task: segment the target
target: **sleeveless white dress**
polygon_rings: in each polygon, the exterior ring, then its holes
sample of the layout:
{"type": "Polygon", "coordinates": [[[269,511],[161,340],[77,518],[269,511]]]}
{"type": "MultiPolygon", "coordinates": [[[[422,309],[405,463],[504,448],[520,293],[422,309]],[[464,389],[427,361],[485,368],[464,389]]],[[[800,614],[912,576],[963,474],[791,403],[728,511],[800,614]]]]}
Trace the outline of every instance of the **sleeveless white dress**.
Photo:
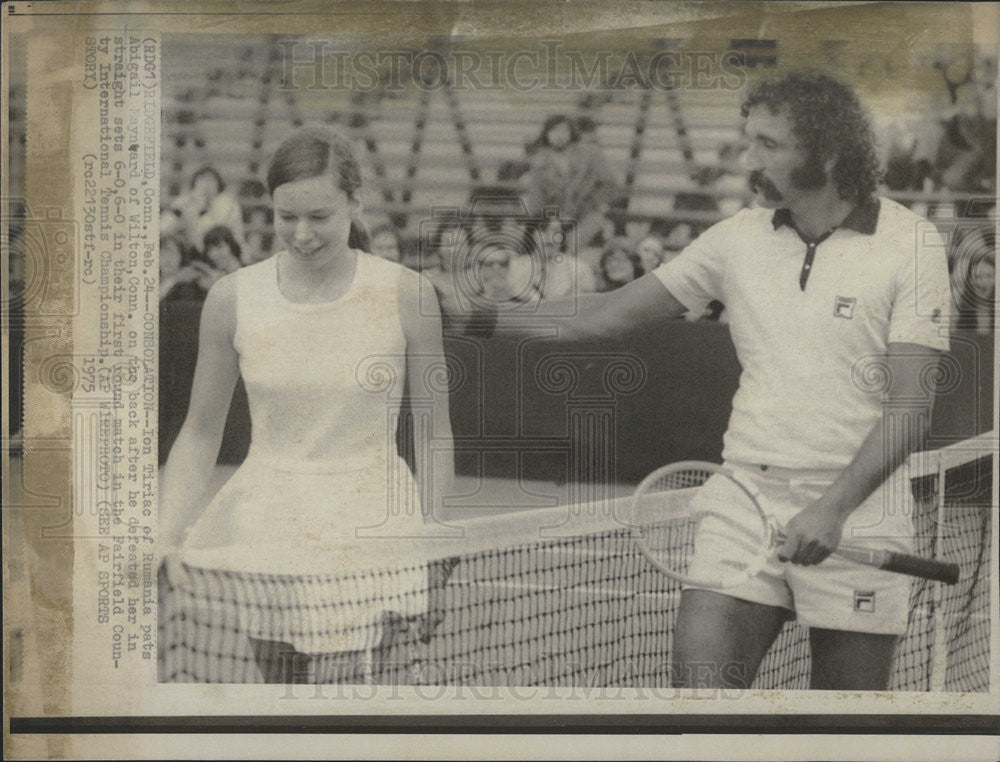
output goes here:
{"type": "Polygon", "coordinates": [[[253,440],[247,458],[211,502],[186,537],[183,548],[188,562],[250,574],[242,595],[255,600],[237,603],[239,621],[251,636],[290,642],[303,652],[360,650],[378,638],[377,621],[388,611],[411,617],[426,610],[426,566],[412,562],[401,571],[381,573],[405,561],[397,549],[424,530],[418,491],[410,470],[397,453],[395,435],[405,376],[406,344],[398,308],[399,279],[412,275],[401,266],[357,251],[357,270],[349,290],[336,301],[316,304],[292,303],[278,289],[277,256],[237,271],[235,348],[249,401],[253,440]]]}

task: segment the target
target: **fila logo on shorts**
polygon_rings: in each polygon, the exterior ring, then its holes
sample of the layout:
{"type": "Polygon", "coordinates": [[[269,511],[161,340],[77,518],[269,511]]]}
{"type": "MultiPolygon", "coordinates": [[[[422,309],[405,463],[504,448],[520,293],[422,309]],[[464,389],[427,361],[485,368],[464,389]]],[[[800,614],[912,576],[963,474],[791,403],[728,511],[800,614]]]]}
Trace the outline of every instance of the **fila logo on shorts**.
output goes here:
{"type": "Polygon", "coordinates": [[[870,590],[854,590],[854,610],[863,613],[875,613],[875,592],[870,590]]]}
{"type": "Polygon", "coordinates": [[[837,296],[835,300],[834,316],[852,320],[857,299],[853,297],[849,297],[837,296]]]}

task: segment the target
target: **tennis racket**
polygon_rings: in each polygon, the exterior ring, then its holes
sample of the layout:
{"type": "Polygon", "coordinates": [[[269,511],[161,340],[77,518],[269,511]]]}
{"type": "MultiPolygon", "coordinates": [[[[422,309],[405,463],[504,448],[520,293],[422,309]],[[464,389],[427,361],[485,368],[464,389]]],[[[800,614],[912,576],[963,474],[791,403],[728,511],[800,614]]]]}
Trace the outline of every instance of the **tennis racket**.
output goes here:
{"type": "MultiPolygon", "coordinates": [[[[705,462],[690,461],[665,466],[649,474],[638,486],[630,504],[629,525],[634,543],[646,558],[663,573],[686,584],[723,589],[740,585],[760,572],[785,539],[782,527],[766,509],[766,502],[749,476],[731,468],[705,462]],[[696,537],[699,548],[698,559],[695,555],[696,537]]],[[[882,549],[839,545],[834,554],[864,565],[954,585],[960,576],[958,565],[882,549]]]]}

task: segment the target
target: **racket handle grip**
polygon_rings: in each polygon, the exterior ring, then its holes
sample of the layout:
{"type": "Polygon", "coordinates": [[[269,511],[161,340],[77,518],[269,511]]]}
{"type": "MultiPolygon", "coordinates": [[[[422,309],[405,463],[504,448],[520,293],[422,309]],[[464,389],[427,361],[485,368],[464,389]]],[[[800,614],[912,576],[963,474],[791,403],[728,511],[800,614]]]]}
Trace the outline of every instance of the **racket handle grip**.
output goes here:
{"type": "Polygon", "coordinates": [[[957,564],[938,561],[890,551],[886,553],[885,560],[878,566],[886,570],[938,581],[951,585],[957,584],[960,574],[960,569],[957,564]]]}
{"type": "Polygon", "coordinates": [[[883,549],[869,549],[850,546],[841,546],[835,552],[842,557],[888,571],[939,581],[951,585],[956,584],[960,575],[960,569],[957,564],[943,562],[912,555],[894,552],[883,549]]]}

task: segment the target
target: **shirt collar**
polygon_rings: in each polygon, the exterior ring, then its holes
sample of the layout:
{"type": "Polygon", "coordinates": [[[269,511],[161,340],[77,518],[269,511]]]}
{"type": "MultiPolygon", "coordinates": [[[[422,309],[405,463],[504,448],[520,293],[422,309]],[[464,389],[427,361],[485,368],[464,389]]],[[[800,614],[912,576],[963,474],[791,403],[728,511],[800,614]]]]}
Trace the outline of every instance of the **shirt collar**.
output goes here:
{"type": "MultiPolygon", "coordinates": [[[[873,235],[876,231],[880,208],[880,201],[878,197],[872,196],[855,206],[843,221],[836,227],[850,229],[866,235],[873,235]]],[[[790,208],[780,208],[775,211],[772,217],[773,228],[776,230],[783,226],[787,226],[795,229],[792,218],[790,208]]]]}

